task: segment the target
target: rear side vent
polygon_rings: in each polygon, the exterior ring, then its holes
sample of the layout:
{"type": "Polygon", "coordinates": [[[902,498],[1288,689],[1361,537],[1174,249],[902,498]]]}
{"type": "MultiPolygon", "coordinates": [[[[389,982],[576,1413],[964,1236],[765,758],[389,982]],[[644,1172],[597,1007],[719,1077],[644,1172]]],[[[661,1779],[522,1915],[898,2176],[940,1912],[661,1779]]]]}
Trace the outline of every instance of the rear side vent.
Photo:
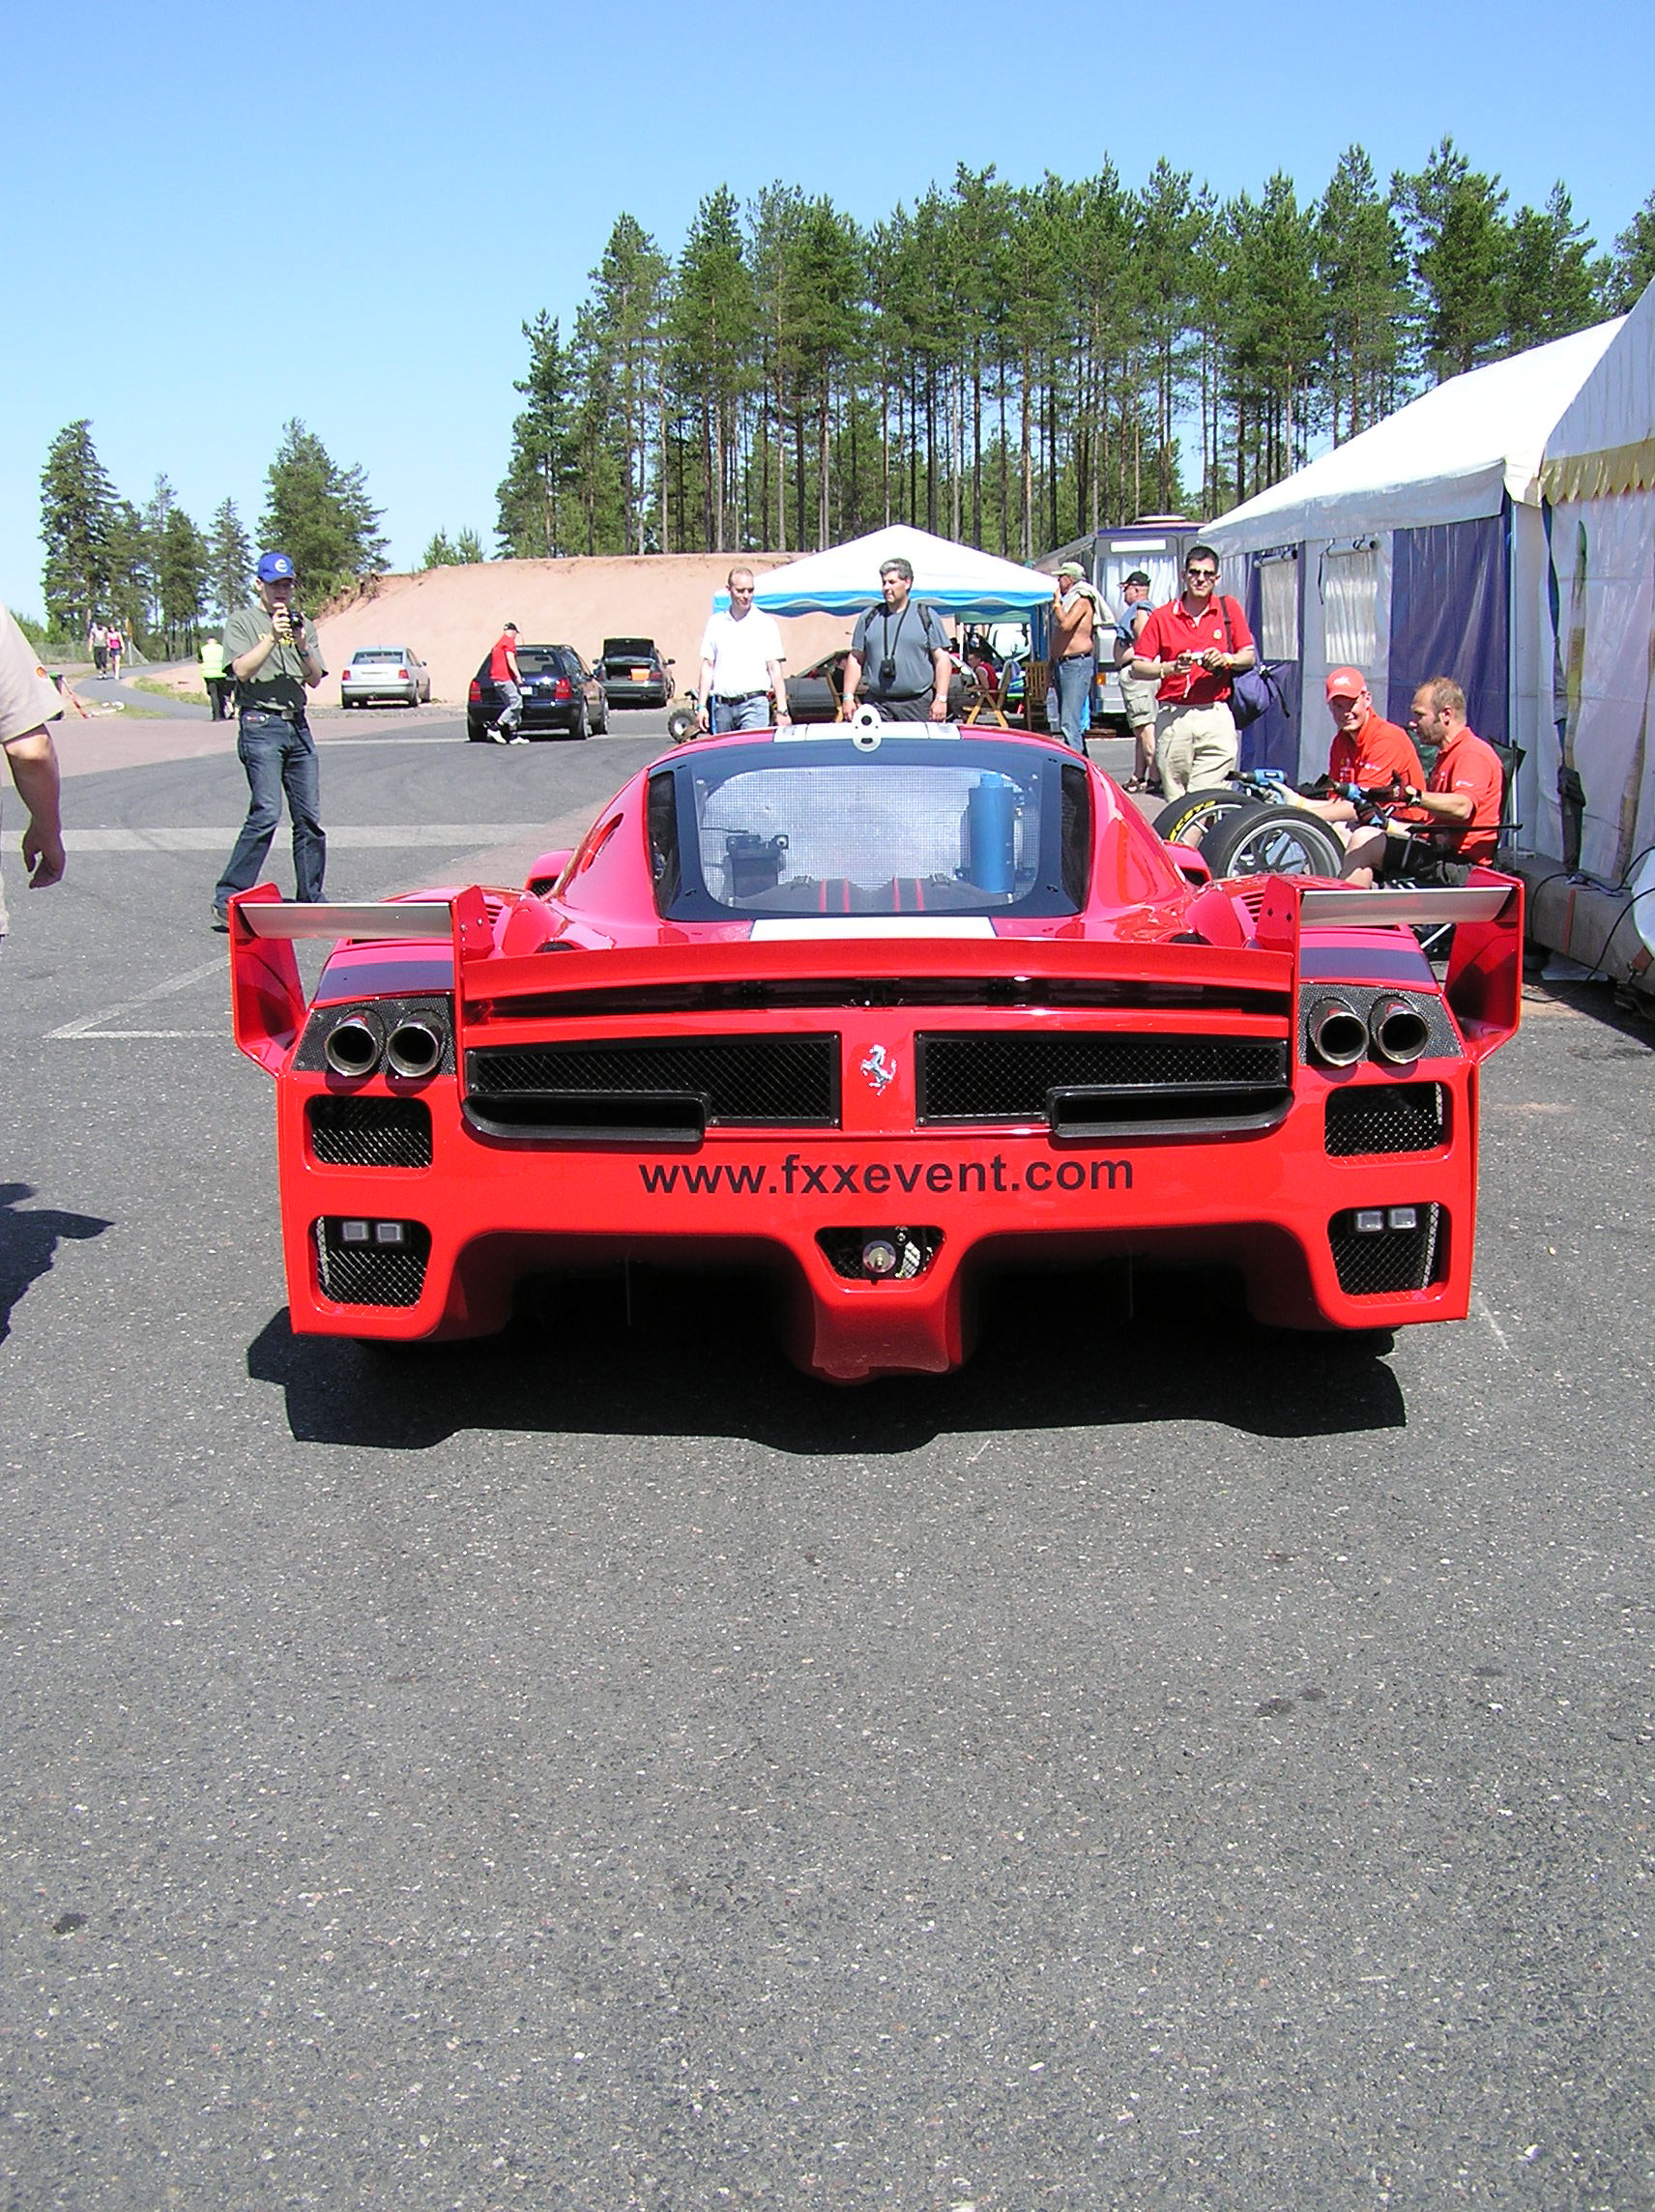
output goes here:
{"type": "Polygon", "coordinates": [[[1441,1208],[1433,1204],[1367,1209],[1350,1209],[1335,1216],[1329,1226],[1330,1245],[1341,1291],[1349,1296],[1390,1295],[1428,1289],[1438,1278],[1437,1266],[1441,1244],[1441,1208]]]}
{"type": "Polygon", "coordinates": [[[310,1098],[307,1109],[312,1155],[320,1164],[376,1168],[426,1168],[432,1163],[431,1114],[421,1099],[320,1095],[310,1098]]]}
{"type": "Polygon", "coordinates": [[[1444,1087],[1434,1083],[1366,1084],[1331,1093],[1325,1103],[1324,1150],[1329,1157],[1371,1156],[1430,1151],[1442,1146],[1448,1137],[1444,1087]]]}

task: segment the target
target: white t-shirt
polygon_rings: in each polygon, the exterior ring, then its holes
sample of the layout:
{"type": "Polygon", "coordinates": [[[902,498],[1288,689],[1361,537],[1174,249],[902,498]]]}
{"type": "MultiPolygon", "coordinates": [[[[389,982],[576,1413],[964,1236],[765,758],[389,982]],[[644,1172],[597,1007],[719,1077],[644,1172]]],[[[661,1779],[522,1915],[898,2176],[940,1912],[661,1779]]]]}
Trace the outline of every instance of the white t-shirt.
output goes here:
{"type": "Polygon", "coordinates": [[[754,608],[739,621],[728,611],[714,612],[707,626],[701,648],[701,660],[712,664],[712,695],[731,698],[770,689],[768,662],[784,662],[785,655],[776,619],[754,608]]]}

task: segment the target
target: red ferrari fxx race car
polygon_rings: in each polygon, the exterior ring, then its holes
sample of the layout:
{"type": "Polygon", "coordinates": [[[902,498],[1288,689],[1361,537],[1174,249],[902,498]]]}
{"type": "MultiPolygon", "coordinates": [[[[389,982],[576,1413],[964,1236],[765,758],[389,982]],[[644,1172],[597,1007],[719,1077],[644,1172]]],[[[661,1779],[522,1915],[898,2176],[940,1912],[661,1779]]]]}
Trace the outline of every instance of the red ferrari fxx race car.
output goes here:
{"type": "Polygon", "coordinates": [[[628,781],[571,855],[547,855],[525,888],[453,887],[363,907],[288,905],[267,885],[231,902],[236,1041],[275,1077],[287,1289],[295,1330],[388,1339],[450,1339],[499,1330],[532,1278],[634,1265],[769,1271],[792,1357],[828,1379],[951,1369],[968,1354],[978,1290],[995,1271],[1044,1264],[1225,1265],[1264,1323],[1359,1330],[1465,1316],[1472,1267],[1480,1062],[1516,1032],[1520,999],[1521,887],[1490,870],[1457,890],[1362,890],[1280,875],[1213,882],[1198,852],[1164,846],[1107,775],[1047,740],[909,724],[735,736],[671,753],[628,781]],[[291,941],[337,939],[307,1003],[291,941]],[[1445,975],[1421,953],[1414,924],[1455,924],[1445,975]]]}

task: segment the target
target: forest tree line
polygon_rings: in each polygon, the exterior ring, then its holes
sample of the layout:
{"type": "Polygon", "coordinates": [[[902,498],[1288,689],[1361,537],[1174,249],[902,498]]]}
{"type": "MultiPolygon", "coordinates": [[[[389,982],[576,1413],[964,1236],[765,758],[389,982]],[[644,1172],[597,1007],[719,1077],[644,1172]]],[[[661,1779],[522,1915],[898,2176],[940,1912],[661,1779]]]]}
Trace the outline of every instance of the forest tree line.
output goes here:
{"type": "Polygon", "coordinates": [[[1539,208],[1508,209],[1508,192],[1444,138],[1420,169],[1380,184],[1360,145],[1345,152],[1321,194],[1304,201],[1285,173],[1223,202],[1164,160],[1136,190],[1114,172],[1021,187],[961,165],[951,185],[864,229],[828,199],[777,183],[743,209],[726,187],[705,196],[675,260],[626,214],[618,218],[568,336],[544,310],[523,326],[529,351],[508,472],[497,492],[497,538],[502,555],[819,548],[889,521],[906,521],[1019,560],[1145,511],[1218,514],[1300,466],[1316,442],[1352,437],[1431,383],[1579,329],[1630,306],[1655,272],[1655,191],[1605,253],[1578,221],[1561,182],[1539,208]]]}

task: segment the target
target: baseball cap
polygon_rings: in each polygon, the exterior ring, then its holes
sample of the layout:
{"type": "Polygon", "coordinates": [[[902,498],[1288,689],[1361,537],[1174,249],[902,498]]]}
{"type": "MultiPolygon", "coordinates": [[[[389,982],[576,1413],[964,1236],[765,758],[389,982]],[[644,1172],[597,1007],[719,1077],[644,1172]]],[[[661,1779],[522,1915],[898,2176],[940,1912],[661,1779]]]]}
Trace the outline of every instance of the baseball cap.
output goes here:
{"type": "Polygon", "coordinates": [[[265,583],[282,579],[292,579],[295,575],[294,564],[289,556],[281,552],[265,552],[258,560],[256,573],[258,580],[265,583]]]}
{"type": "Polygon", "coordinates": [[[1345,664],[1330,671],[1326,678],[1325,688],[1327,699],[1355,699],[1367,686],[1368,680],[1359,669],[1345,664]]]}
{"type": "Polygon", "coordinates": [[[1084,580],[1086,571],[1078,562],[1069,561],[1060,565],[1057,571],[1058,578],[1075,580],[1084,580]]]}
{"type": "Polygon", "coordinates": [[[1147,573],[1139,568],[1128,573],[1123,580],[1123,586],[1138,585],[1149,588],[1151,580],[1147,573]]]}

